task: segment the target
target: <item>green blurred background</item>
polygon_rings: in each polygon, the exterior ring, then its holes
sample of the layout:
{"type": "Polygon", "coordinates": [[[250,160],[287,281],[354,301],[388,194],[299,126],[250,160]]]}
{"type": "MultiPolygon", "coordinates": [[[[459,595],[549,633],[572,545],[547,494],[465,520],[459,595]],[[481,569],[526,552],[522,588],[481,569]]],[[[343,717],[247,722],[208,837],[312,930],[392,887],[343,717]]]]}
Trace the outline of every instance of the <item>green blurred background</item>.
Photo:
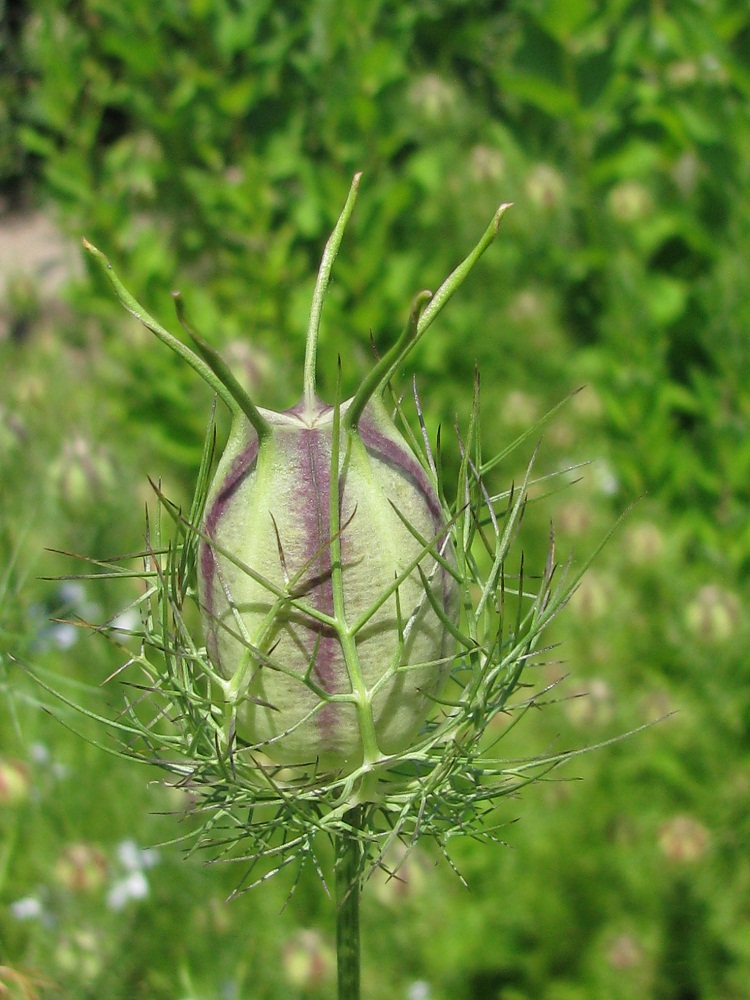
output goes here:
{"type": "MultiPolygon", "coordinates": [[[[644,732],[579,758],[499,811],[506,846],[459,845],[453,858],[469,889],[428,848],[409,859],[400,882],[368,884],[363,905],[364,997],[412,1000],[729,1000],[750,997],[750,675],[746,607],[750,558],[750,295],[750,8],[733,0],[506,0],[161,0],[7,0],[0,4],[0,987],[12,998],[235,1000],[331,996],[332,905],[314,879],[303,878],[285,909],[292,880],[284,876],[226,905],[242,870],[182,857],[192,820],[156,774],[120,760],[74,735],[68,725],[113,748],[113,738],[60,705],[51,719],[24,667],[111,718],[123,697],[115,684],[101,684],[123,660],[105,641],[54,619],[105,619],[135,596],[123,585],[46,581],[77,567],[50,547],[97,557],[139,550],[151,475],[177,500],[188,500],[212,400],[205,386],[125,315],[77,247],[83,233],[107,252],[133,293],[170,324],[170,290],[179,284],[196,326],[230,359],[260,404],[283,409],[300,396],[304,330],[318,259],[356,169],[366,173],[323,316],[321,393],[332,395],[338,353],[349,390],[371,362],[370,335],[381,349],[400,331],[414,292],[438,283],[475,243],[500,201],[513,201],[497,242],[423,342],[402,384],[416,371],[428,425],[441,424],[446,466],[456,462],[455,420],[466,423],[475,361],[481,370],[485,448],[498,450],[582,384],[545,431],[538,466],[546,474],[589,460],[571,485],[531,506],[522,545],[538,566],[552,519],[561,558],[583,559],[624,509],[635,503],[554,630],[559,647],[532,671],[538,688],[566,678],[503,744],[509,757],[588,745],[669,716],[644,732]]],[[[497,472],[506,487],[529,457],[522,449],[497,472]]]]}

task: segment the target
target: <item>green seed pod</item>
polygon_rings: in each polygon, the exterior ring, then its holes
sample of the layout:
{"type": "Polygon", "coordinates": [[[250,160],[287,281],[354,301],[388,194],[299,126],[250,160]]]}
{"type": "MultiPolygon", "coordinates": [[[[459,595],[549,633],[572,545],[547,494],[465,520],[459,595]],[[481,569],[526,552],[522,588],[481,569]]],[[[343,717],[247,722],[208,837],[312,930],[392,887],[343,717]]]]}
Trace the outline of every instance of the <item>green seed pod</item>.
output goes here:
{"type": "MultiPolygon", "coordinates": [[[[475,635],[462,636],[458,627],[460,594],[466,590],[466,577],[458,572],[452,534],[455,515],[447,512],[438,493],[435,463],[412,448],[393,423],[381,399],[390,380],[493,239],[508,205],[501,205],[476,247],[435,292],[418,294],[403,334],[376,364],[350,400],[332,407],[321,402],[316,392],[316,353],[321,311],[333,263],[354,204],[360,177],[356,174],[344,209],[325,249],[314,294],[307,337],[302,400],[284,413],[259,409],[219,355],[188,327],[177,295],[177,314],[198,350],[197,354],[152,318],[125,289],[100,251],[85,241],[86,248],[103,267],[125,307],[194,369],[233,413],[229,439],[209,489],[199,488],[189,534],[197,541],[197,552],[188,546],[189,563],[196,554],[197,589],[209,662],[190,656],[212,679],[212,688],[224,701],[223,737],[231,749],[235,737],[253,752],[242,759],[290,768],[293,780],[326,772],[337,777],[360,773],[361,781],[349,801],[366,801],[374,792],[378,769],[425,750],[416,738],[455,662],[457,638],[473,649],[475,635]]],[[[487,584],[477,616],[482,615],[492,587],[487,584]]],[[[219,737],[216,715],[210,720],[216,741],[219,737]]]]}
{"type": "Polygon", "coordinates": [[[423,723],[449,671],[454,641],[443,621],[456,617],[457,589],[449,570],[436,559],[451,560],[443,512],[430,478],[377,399],[368,401],[355,425],[346,420],[357,400],[343,404],[339,413],[314,398],[283,413],[260,412],[269,430],[260,434],[244,419],[229,440],[207,499],[199,564],[199,588],[209,654],[235,698],[237,734],[279,763],[347,770],[405,749],[423,723]]]}

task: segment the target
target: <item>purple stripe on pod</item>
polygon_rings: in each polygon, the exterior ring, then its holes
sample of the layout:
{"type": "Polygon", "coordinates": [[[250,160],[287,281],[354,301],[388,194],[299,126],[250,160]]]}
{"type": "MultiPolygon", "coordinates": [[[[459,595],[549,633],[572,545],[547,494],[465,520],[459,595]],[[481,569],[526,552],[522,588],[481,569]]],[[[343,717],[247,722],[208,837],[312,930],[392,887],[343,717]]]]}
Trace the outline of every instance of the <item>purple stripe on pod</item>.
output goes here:
{"type": "MultiPolygon", "coordinates": [[[[359,423],[359,432],[365,446],[374,459],[382,461],[390,465],[402,475],[408,478],[421,495],[432,517],[436,538],[435,544],[440,547],[440,551],[451,557],[451,546],[446,553],[444,546],[448,532],[440,532],[445,526],[445,517],[435,489],[428,475],[406,442],[397,441],[387,435],[380,429],[375,421],[367,419],[367,409],[359,423]]],[[[456,601],[456,592],[455,583],[449,573],[442,571],[443,606],[449,610],[456,601]]]]}
{"type": "MultiPolygon", "coordinates": [[[[319,555],[306,574],[306,597],[317,610],[332,616],[334,611],[331,565],[329,501],[330,495],[330,454],[322,430],[306,429],[299,433],[298,450],[301,510],[304,533],[304,562],[319,551],[319,555]]],[[[318,623],[312,622],[310,628],[312,633],[308,653],[311,659],[315,655],[314,674],[317,682],[327,693],[337,693],[341,687],[340,675],[343,665],[343,656],[338,639],[331,631],[318,623]]],[[[321,738],[330,745],[336,724],[336,710],[334,705],[325,705],[316,713],[315,720],[321,738]]]]}
{"type": "MultiPolygon", "coordinates": [[[[235,457],[229,469],[224,483],[217,493],[204,517],[203,530],[208,539],[213,539],[217,526],[225,511],[229,500],[238,487],[255,465],[258,453],[258,437],[251,431],[252,437],[241,453],[235,457]]],[[[200,561],[203,586],[203,605],[207,621],[211,621],[214,614],[214,606],[213,593],[216,562],[212,544],[203,540],[200,545],[200,561]]],[[[215,625],[209,625],[207,632],[207,645],[213,660],[217,657],[215,625]]]]}
{"type": "Polygon", "coordinates": [[[384,434],[375,423],[368,421],[364,415],[358,425],[359,434],[367,450],[374,458],[390,465],[412,481],[413,486],[419,491],[428,507],[435,523],[436,532],[444,523],[444,517],[432,483],[421,465],[410,449],[384,434]]]}

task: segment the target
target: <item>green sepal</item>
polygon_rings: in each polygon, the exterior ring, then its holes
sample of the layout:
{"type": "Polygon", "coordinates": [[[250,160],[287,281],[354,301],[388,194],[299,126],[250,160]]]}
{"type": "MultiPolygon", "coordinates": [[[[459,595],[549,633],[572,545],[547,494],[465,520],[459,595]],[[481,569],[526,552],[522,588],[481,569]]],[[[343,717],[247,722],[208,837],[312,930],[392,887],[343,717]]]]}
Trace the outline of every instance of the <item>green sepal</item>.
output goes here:
{"type": "Polygon", "coordinates": [[[190,365],[226,404],[234,415],[240,412],[240,407],[228,388],[217,377],[209,365],[186,345],[163,327],[160,323],[149,314],[127,290],[114,271],[110,262],[104,253],[84,238],[82,242],[84,248],[99,264],[124,308],[172,350],[190,365]]]}
{"type": "Polygon", "coordinates": [[[245,390],[240,384],[220,354],[192,328],[186,318],[184,304],[181,294],[176,291],[172,293],[179,321],[195,345],[199,354],[220,382],[227,390],[242,412],[246,415],[256,432],[260,441],[268,437],[272,431],[270,425],[263,417],[245,390]]]}
{"type": "Polygon", "coordinates": [[[400,365],[411,351],[416,339],[420,317],[432,297],[432,292],[424,290],[415,297],[406,327],[397,341],[377,363],[359,387],[349,406],[343,419],[346,430],[355,430],[366,404],[376,392],[382,389],[390,378],[389,372],[400,365]]]}

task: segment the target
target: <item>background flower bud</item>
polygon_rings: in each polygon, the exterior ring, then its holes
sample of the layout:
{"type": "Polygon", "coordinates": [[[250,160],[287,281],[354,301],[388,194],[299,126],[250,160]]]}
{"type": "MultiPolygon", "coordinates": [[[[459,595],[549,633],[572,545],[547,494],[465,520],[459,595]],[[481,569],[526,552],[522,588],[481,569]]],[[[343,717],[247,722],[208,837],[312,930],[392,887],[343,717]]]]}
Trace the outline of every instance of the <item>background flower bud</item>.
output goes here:
{"type": "Polygon", "coordinates": [[[680,863],[691,863],[700,859],[706,852],[710,845],[710,836],[708,831],[702,823],[691,816],[680,814],[674,816],[661,825],[658,834],[658,844],[662,852],[669,860],[680,863]]]}
{"type": "Polygon", "coordinates": [[[539,208],[545,210],[550,210],[557,207],[562,201],[565,196],[565,181],[561,174],[553,167],[545,163],[537,163],[528,175],[525,186],[527,195],[530,201],[539,208]]]}
{"type": "Polygon", "coordinates": [[[381,904],[393,909],[397,909],[422,894],[428,886],[429,874],[426,868],[424,856],[420,853],[418,848],[408,848],[398,841],[391,849],[381,865],[373,873],[371,880],[375,896],[381,904]]]}
{"type": "Polygon", "coordinates": [[[688,630],[697,638],[706,643],[719,643],[729,640],[737,629],[741,615],[740,603],[735,593],[717,584],[707,584],[701,588],[686,608],[685,619],[688,630]]]}
{"type": "Polygon", "coordinates": [[[84,893],[94,892],[103,886],[107,876],[107,860],[102,850],[95,845],[83,842],[68,844],[63,850],[54,865],[54,875],[57,882],[65,888],[73,892],[84,893]]]}
{"type": "MultiPolygon", "coordinates": [[[[442,509],[429,477],[378,401],[369,401],[355,427],[340,432],[338,479],[341,567],[341,593],[337,600],[330,514],[334,409],[316,400],[312,406],[301,404],[283,413],[263,412],[271,431],[262,441],[247,421],[230,439],[207,500],[199,575],[208,651],[222,675],[235,685],[237,733],[280,764],[317,764],[324,769],[353,770],[364,761],[404,750],[421,726],[449,670],[453,641],[433,603],[453,618],[456,590],[451,576],[425,548],[425,541],[447,550],[442,509]],[[276,595],[289,593],[329,619],[323,622],[276,595]],[[423,577],[415,567],[378,608],[377,604],[396,578],[418,560],[423,577]],[[374,607],[373,613],[355,634],[350,631],[374,607]],[[330,696],[351,695],[357,700],[330,700],[330,696]],[[422,579],[432,590],[432,604],[422,579]]],[[[351,402],[341,406],[342,420],[351,402]]]]}
{"type": "Polygon", "coordinates": [[[11,807],[21,804],[27,799],[29,790],[29,778],[27,768],[20,762],[5,758],[0,758],[0,807],[11,807]]]}
{"type": "Polygon", "coordinates": [[[72,439],[65,441],[60,455],[50,468],[51,482],[57,489],[64,504],[76,511],[84,510],[114,491],[116,480],[116,472],[114,463],[110,455],[102,448],[96,446],[80,435],[75,435],[72,439]]]}
{"type": "Polygon", "coordinates": [[[330,981],[334,975],[336,958],[332,948],[324,938],[315,930],[300,930],[284,944],[282,955],[282,964],[285,978],[289,985],[300,990],[308,991],[316,989],[330,981]]]}

